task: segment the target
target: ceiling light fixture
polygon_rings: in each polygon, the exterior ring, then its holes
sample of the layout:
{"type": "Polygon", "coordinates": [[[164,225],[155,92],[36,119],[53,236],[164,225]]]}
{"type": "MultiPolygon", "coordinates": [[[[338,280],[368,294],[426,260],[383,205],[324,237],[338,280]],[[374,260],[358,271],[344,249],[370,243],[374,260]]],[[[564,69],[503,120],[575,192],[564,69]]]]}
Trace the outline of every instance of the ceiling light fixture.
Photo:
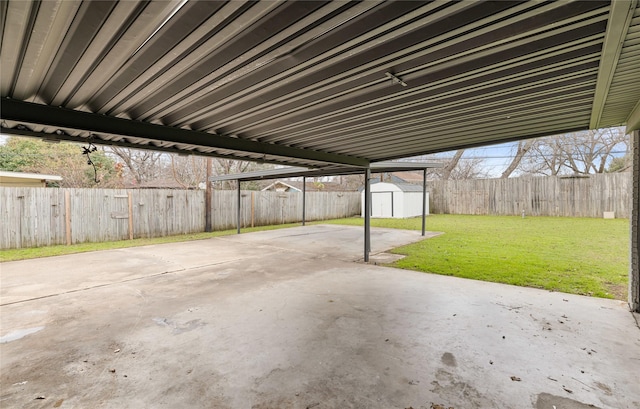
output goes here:
{"type": "Polygon", "coordinates": [[[387,72],[384,74],[394,82],[394,83],[402,85],[404,87],[408,86],[407,85],[404,81],[395,75],[389,72],[387,72]]]}

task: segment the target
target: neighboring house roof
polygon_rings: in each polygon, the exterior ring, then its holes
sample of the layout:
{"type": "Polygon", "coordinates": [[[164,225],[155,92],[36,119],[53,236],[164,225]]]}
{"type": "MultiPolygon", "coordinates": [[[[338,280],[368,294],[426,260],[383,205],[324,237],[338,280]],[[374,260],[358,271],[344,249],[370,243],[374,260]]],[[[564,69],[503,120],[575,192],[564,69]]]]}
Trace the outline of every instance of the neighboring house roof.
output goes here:
{"type": "Polygon", "coordinates": [[[290,191],[301,192],[301,190],[296,187],[295,187],[288,183],[281,181],[276,181],[260,190],[263,191],[282,190],[286,191],[290,191]]]}
{"type": "Polygon", "coordinates": [[[372,177],[371,180],[371,184],[383,182],[386,183],[408,183],[407,181],[393,174],[389,175],[385,175],[381,181],[380,177],[372,177]]]}
{"type": "Polygon", "coordinates": [[[60,176],[56,175],[41,174],[31,173],[18,172],[6,171],[0,171],[0,178],[14,178],[29,179],[38,180],[57,181],[61,181],[64,179],[60,176]]]}
{"type": "MultiPolygon", "coordinates": [[[[422,184],[423,180],[422,172],[418,173],[409,171],[403,171],[401,172],[394,172],[390,174],[386,173],[384,177],[384,182],[397,183],[403,183],[422,184]]],[[[371,183],[376,183],[380,182],[380,177],[374,177],[371,179],[371,183]]]]}
{"type": "Polygon", "coordinates": [[[422,186],[414,185],[416,184],[406,183],[393,183],[404,192],[422,192],[422,186]]]}
{"type": "MultiPolygon", "coordinates": [[[[317,192],[340,191],[350,191],[344,186],[335,182],[314,182],[306,181],[306,192],[317,192]]],[[[261,190],[263,191],[283,189],[285,191],[291,191],[302,192],[303,188],[303,184],[302,181],[288,181],[286,182],[277,180],[261,190]]]]}
{"type": "Polygon", "coordinates": [[[46,181],[62,181],[63,177],[56,175],[52,175],[20,172],[0,171],[0,186],[11,187],[46,187],[46,181]]]}
{"type": "Polygon", "coordinates": [[[392,174],[398,178],[408,183],[422,184],[423,180],[423,173],[421,172],[416,172],[405,171],[401,172],[396,172],[392,174]]]}

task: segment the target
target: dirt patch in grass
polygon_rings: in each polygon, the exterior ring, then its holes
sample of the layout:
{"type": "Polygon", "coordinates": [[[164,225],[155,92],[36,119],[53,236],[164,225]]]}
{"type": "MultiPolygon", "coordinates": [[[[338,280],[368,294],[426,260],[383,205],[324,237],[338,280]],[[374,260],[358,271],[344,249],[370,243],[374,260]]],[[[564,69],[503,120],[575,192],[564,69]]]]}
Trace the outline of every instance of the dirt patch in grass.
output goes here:
{"type": "Polygon", "coordinates": [[[628,289],[626,285],[609,283],[605,283],[605,287],[606,287],[608,292],[616,299],[625,301],[628,297],[628,289]]]}

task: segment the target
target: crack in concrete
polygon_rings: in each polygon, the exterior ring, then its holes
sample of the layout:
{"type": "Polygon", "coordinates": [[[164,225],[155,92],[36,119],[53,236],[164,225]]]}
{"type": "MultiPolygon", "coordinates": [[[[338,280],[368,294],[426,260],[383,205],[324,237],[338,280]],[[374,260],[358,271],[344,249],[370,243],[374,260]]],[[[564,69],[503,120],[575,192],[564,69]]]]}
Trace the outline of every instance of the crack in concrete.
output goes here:
{"type": "Polygon", "coordinates": [[[120,281],[107,283],[65,291],[22,300],[14,301],[0,304],[0,306],[4,306],[17,304],[69,294],[117,285],[159,276],[176,273],[196,270],[202,268],[226,264],[248,259],[260,257],[261,256],[250,256],[231,260],[226,260],[221,262],[205,264],[186,268],[183,267],[178,269],[166,271],[149,275],[122,280],[120,281]]]}

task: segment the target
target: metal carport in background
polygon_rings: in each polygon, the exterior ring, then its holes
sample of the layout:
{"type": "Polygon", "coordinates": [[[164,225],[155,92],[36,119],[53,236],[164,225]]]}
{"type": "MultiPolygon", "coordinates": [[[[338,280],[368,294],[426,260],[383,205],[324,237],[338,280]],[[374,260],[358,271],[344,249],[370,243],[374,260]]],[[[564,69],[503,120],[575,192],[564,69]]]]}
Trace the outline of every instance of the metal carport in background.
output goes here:
{"type": "Polygon", "coordinates": [[[286,177],[303,177],[302,208],[302,225],[305,226],[306,202],[306,177],[314,177],[344,175],[363,173],[364,177],[365,200],[364,229],[364,261],[368,262],[371,249],[371,236],[370,232],[371,204],[370,179],[371,173],[388,173],[404,171],[423,170],[422,203],[422,236],[425,236],[426,224],[425,214],[426,204],[426,191],[427,169],[442,168],[444,164],[437,162],[378,162],[372,164],[363,171],[352,167],[340,167],[336,166],[320,170],[297,167],[274,169],[210,177],[209,182],[233,180],[237,181],[237,231],[239,235],[241,230],[240,213],[240,206],[241,182],[246,181],[265,180],[286,177]]]}

